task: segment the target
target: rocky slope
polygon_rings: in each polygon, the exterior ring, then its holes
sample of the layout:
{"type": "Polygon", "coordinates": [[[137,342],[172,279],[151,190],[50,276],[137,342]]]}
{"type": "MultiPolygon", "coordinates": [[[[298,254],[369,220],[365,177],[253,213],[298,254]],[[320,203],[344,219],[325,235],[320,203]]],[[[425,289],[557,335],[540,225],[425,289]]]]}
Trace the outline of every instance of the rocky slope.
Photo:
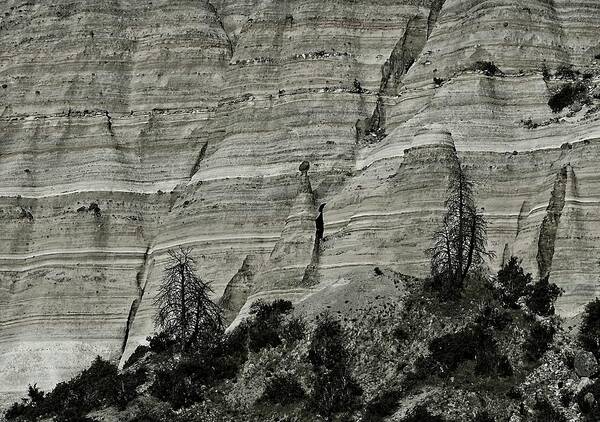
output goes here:
{"type": "Polygon", "coordinates": [[[489,220],[489,247],[497,253],[492,268],[512,254],[523,257],[528,272],[547,274],[566,291],[558,306],[564,316],[574,316],[597,292],[600,203],[596,162],[600,156],[600,40],[600,4],[582,0],[367,0],[315,2],[307,0],[177,1],[16,2],[0,1],[0,236],[0,393],[21,392],[28,382],[46,388],[82,369],[96,355],[125,359],[152,330],[152,301],[168,249],[181,245],[194,247],[202,277],[212,282],[232,318],[258,298],[288,297],[298,301],[336,294],[336,290],[360,280],[376,266],[421,276],[428,272],[425,250],[442,210],[447,173],[452,160],[461,159],[479,186],[478,200],[489,220]],[[587,98],[553,114],[547,101],[562,85],[578,80],[587,87],[587,98]],[[312,219],[320,202],[326,202],[325,240],[315,247],[312,219]],[[494,62],[500,73],[475,70],[477,62],[494,62]],[[555,69],[568,64],[581,73],[566,76],[555,69]],[[303,160],[311,162],[308,176],[297,171],[303,160]]]}

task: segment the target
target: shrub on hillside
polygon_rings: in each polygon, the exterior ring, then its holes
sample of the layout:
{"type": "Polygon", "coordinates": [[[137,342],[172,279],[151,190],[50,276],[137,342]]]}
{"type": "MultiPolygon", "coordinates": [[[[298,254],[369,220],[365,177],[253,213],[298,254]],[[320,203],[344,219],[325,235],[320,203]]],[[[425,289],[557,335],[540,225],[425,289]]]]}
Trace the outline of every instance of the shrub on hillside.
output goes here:
{"type": "Polygon", "coordinates": [[[517,303],[520,298],[526,295],[528,286],[532,281],[532,277],[530,273],[525,273],[524,269],[521,267],[519,259],[511,255],[510,260],[497,272],[497,279],[502,300],[505,305],[515,309],[519,307],[517,303]]]}
{"type": "Polygon", "coordinates": [[[176,345],[176,341],[174,337],[171,336],[165,332],[161,332],[146,338],[149,343],[149,349],[153,352],[159,354],[164,352],[171,353],[176,345]]]}
{"type": "Polygon", "coordinates": [[[579,332],[578,339],[581,345],[584,349],[593,353],[598,358],[600,358],[600,300],[597,298],[590,302],[585,306],[585,310],[579,332]]]}
{"type": "Polygon", "coordinates": [[[256,352],[264,348],[279,346],[282,342],[281,332],[283,324],[283,317],[292,311],[293,307],[291,301],[281,300],[277,300],[268,304],[259,300],[251,305],[250,314],[254,316],[253,320],[248,326],[248,346],[251,351],[256,352]]]}
{"type": "Polygon", "coordinates": [[[554,327],[546,325],[536,322],[533,326],[526,340],[523,345],[525,356],[531,361],[538,361],[548,349],[549,345],[552,343],[555,332],[554,327]]]}
{"type": "Polygon", "coordinates": [[[278,374],[268,379],[265,390],[262,396],[262,400],[272,403],[283,405],[297,402],[301,400],[305,397],[305,392],[299,381],[288,374],[278,374]]]}
{"type": "Polygon", "coordinates": [[[205,389],[214,385],[223,380],[234,378],[238,373],[240,362],[236,350],[228,349],[227,338],[225,341],[209,350],[205,349],[200,353],[185,356],[171,368],[164,368],[156,372],[155,380],[150,389],[150,393],[157,398],[170,403],[174,409],[188,407],[204,398],[205,389]]]}
{"type": "Polygon", "coordinates": [[[557,299],[564,292],[554,283],[549,283],[549,276],[546,276],[534,284],[528,287],[528,292],[526,298],[526,303],[529,309],[534,313],[541,316],[549,316],[554,314],[555,309],[554,304],[557,299]]]}
{"type": "Polygon", "coordinates": [[[440,376],[448,376],[466,361],[475,361],[475,374],[480,375],[488,375],[495,374],[501,376],[512,376],[512,368],[507,358],[500,355],[491,331],[477,324],[456,333],[452,333],[433,339],[429,345],[430,356],[417,364],[418,370],[424,373],[434,371],[440,376]]]}
{"type": "Polygon", "coordinates": [[[501,308],[492,305],[488,303],[483,306],[479,309],[479,313],[475,319],[476,323],[485,329],[492,328],[501,331],[505,329],[512,321],[512,318],[509,312],[501,308]]]}
{"type": "Polygon", "coordinates": [[[358,397],[362,394],[362,390],[351,376],[350,357],[345,345],[345,335],[340,323],[329,314],[324,314],[319,317],[311,342],[309,350],[309,360],[312,365],[314,374],[311,403],[318,413],[326,417],[330,417],[334,414],[347,410],[353,410],[358,404],[358,397]]]}
{"type": "Polygon", "coordinates": [[[57,420],[83,420],[85,415],[93,410],[113,405],[123,408],[136,396],[136,388],[145,381],[146,375],[144,371],[139,371],[132,373],[119,374],[117,366],[98,357],[92,363],[90,367],[68,381],[59,383],[51,392],[44,396],[36,387],[30,387],[29,394],[30,398],[18,406],[13,405],[9,410],[10,414],[6,415],[8,420],[20,417],[25,420],[35,420],[41,417],[47,418],[53,417],[57,420]]]}

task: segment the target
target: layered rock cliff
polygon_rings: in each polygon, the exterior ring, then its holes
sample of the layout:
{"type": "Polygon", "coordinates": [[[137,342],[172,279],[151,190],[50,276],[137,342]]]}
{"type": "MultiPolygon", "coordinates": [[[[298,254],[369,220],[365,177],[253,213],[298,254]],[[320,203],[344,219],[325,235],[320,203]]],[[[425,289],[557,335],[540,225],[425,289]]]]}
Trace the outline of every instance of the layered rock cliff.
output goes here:
{"type": "Polygon", "coordinates": [[[376,266],[419,276],[429,272],[425,251],[442,212],[447,173],[454,160],[461,160],[478,186],[478,199],[489,221],[489,245],[496,253],[492,269],[512,254],[522,257],[528,271],[549,277],[566,291],[557,308],[564,316],[573,316],[598,292],[600,191],[597,162],[600,157],[600,4],[582,0],[365,0],[317,2],[306,0],[234,0],[0,2],[0,236],[0,393],[21,392],[29,382],[46,388],[84,368],[96,354],[115,359],[126,357],[153,331],[153,299],[169,247],[193,246],[202,278],[211,281],[232,319],[257,298],[285,297],[308,303],[320,303],[339,288],[356,283],[376,266]],[[555,114],[547,102],[564,85],[584,84],[586,96],[555,114]],[[325,240],[315,244],[312,223],[319,203],[326,202],[325,240]],[[300,174],[297,166],[304,160],[311,162],[308,174],[300,174]],[[498,71],[480,66],[492,61],[498,71]],[[570,65],[573,72],[555,70],[570,65]]]}

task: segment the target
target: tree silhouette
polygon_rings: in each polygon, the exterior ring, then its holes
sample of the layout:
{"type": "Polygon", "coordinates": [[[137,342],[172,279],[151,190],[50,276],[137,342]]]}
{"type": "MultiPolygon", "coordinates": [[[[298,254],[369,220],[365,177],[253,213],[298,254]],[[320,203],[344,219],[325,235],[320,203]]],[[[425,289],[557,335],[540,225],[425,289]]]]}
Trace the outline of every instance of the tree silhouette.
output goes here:
{"type": "Polygon", "coordinates": [[[486,256],[494,256],[486,250],[486,232],[487,224],[485,218],[477,209],[474,194],[473,184],[468,178],[461,165],[457,163],[452,169],[445,203],[446,211],[440,228],[433,235],[433,246],[427,251],[431,258],[431,272],[435,285],[441,288],[444,293],[451,295],[456,295],[460,293],[470,269],[474,266],[481,264],[486,256]]]}
{"type": "Polygon", "coordinates": [[[196,273],[195,263],[191,256],[192,248],[180,248],[176,250],[168,250],[169,258],[159,290],[154,302],[158,309],[155,319],[155,324],[167,334],[176,340],[179,344],[182,352],[188,351],[193,346],[210,346],[217,337],[221,335],[224,330],[222,309],[209,298],[213,291],[209,283],[202,281],[196,273]]]}

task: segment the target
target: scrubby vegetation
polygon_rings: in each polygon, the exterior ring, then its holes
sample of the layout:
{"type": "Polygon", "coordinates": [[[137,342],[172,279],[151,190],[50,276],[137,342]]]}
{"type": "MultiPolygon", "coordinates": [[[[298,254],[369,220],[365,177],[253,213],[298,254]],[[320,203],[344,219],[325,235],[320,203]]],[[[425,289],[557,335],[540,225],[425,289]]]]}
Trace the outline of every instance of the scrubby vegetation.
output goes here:
{"type": "MultiPolygon", "coordinates": [[[[119,416],[122,421],[273,421],[286,420],[381,422],[387,420],[418,421],[466,421],[485,422],[505,420],[508,413],[526,416],[522,421],[563,421],[565,408],[576,402],[588,421],[600,413],[595,402],[589,397],[600,393],[595,381],[579,391],[563,388],[558,404],[543,394],[533,394],[526,389],[537,382],[540,391],[548,380],[533,381],[534,374],[554,352],[556,339],[560,332],[554,314],[554,303],[561,290],[547,278],[534,282],[517,257],[511,257],[493,278],[478,265],[461,269],[462,281],[448,283],[446,289],[458,289],[459,293],[441,298],[439,283],[404,278],[402,304],[395,313],[390,311],[389,302],[381,308],[374,305],[356,311],[352,317],[331,311],[307,317],[299,315],[290,300],[256,301],[250,307],[249,317],[227,332],[210,325],[202,325],[200,341],[188,341],[195,330],[165,329],[148,338],[148,344],[137,347],[120,373],[115,365],[98,358],[90,368],[46,394],[34,386],[29,387],[28,398],[12,406],[6,414],[8,420],[31,421],[53,417],[58,421],[92,421],[98,412],[119,416]],[[468,397],[479,397],[478,401],[463,402],[468,397]]],[[[600,317],[600,300],[587,305],[584,323],[579,340],[588,349],[598,350],[597,334],[600,317]]],[[[468,203],[462,213],[471,213],[463,226],[472,233],[473,212],[468,203]]],[[[380,269],[371,276],[382,282],[391,271],[380,269]]],[[[469,258],[468,246],[462,257],[469,258]]]]}
{"type": "Polygon", "coordinates": [[[526,303],[529,309],[536,314],[542,316],[549,316],[554,314],[555,310],[554,305],[557,299],[564,292],[555,284],[549,282],[549,276],[546,276],[534,284],[529,286],[528,285],[526,303]]]}
{"type": "Polygon", "coordinates": [[[524,272],[517,257],[512,256],[509,260],[497,273],[497,281],[499,285],[499,289],[504,305],[514,309],[518,308],[518,300],[526,295],[528,287],[532,281],[532,275],[524,272]]]}
{"type": "Polygon", "coordinates": [[[53,417],[58,420],[69,421],[83,421],[87,413],[94,409],[107,406],[115,406],[122,409],[136,396],[136,388],[145,382],[146,374],[144,368],[134,372],[127,372],[119,374],[116,365],[97,357],[89,367],[71,380],[60,383],[49,393],[45,394],[34,385],[29,387],[28,398],[11,406],[5,416],[9,420],[34,421],[42,417],[46,418],[53,417]]]}
{"type": "Polygon", "coordinates": [[[596,358],[600,358],[600,300],[597,298],[586,305],[578,337],[579,342],[584,349],[593,353],[596,358]]]}
{"type": "Polygon", "coordinates": [[[340,323],[330,315],[326,313],[319,318],[311,342],[308,356],[314,372],[312,395],[310,399],[313,407],[322,415],[328,418],[337,413],[354,409],[360,405],[358,398],[362,393],[361,388],[352,377],[350,369],[350,359],[344,343],[344,334],[340,323]]]}

